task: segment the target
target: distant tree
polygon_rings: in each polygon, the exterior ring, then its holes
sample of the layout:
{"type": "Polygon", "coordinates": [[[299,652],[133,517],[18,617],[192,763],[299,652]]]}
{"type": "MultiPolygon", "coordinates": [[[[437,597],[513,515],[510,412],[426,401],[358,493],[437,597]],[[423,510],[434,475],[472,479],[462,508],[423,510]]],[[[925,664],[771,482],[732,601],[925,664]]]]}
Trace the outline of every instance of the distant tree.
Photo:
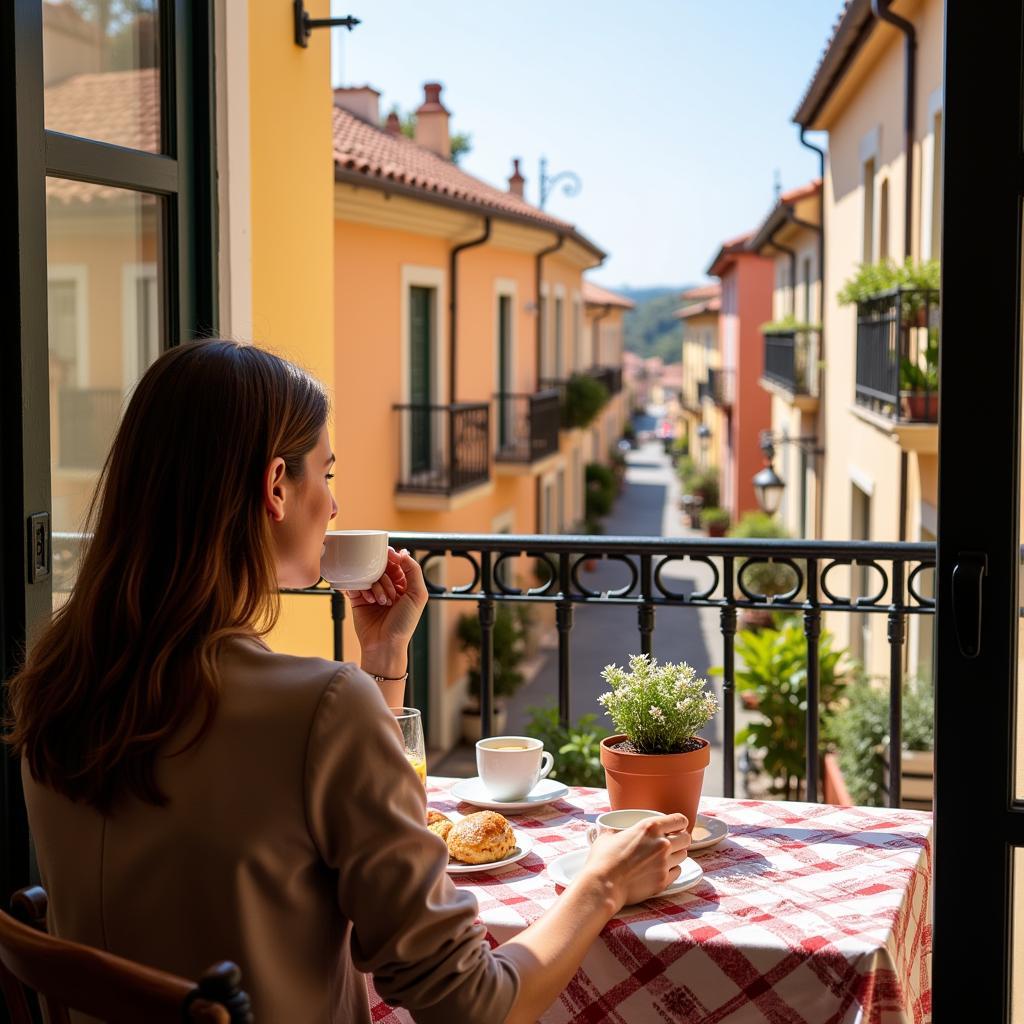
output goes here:
{"type": "Polygon", "coordinates": [[[680,306],[680,289],[672,288],[638,289],[631,293],[627,288],[622,291],[637,304],[634,309],[627,312],[624,318],[624,345],[627,350],[646,358],[659,355],[666,364],[680,362],[682,355],[682,324],[672,315],[680,306]]]}
{"type": "Polygon", "coordinates": [[[102,66],[104,70],[125,70],[155,66],[157,62],[156,29],[156,0],[70,0],[70,4],[83,20],[97,26],[103,50],[102,66]]]}
{"type": "MultiPolygon", "coordinates": [[[[458,165],[460,158],[470,153],[472,147],[472,135],[465,132],[450,133],[451,160],[458,165]]],[[[393,112],[397,113],[400,121],[402,134],[412,140],[415,136],[415,128],[416,118],[415,113],[411,112],[403,114],[397,106],[392,108],[393,112]]]]}

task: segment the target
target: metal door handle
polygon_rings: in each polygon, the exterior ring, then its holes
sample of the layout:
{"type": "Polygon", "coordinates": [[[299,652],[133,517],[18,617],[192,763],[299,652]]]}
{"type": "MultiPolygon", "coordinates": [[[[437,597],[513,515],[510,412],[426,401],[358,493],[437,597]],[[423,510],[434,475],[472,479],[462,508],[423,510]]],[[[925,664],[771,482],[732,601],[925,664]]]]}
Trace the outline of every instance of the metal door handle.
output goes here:
{"type": "Polygon", "coordinates": [[[987,572],[987,555],[982,552],[960,552],[952,573],[952,601],[956,634],[961,653],[968,658],[977,657],[980,652],[982,608],[982,581],[987,572]]]}

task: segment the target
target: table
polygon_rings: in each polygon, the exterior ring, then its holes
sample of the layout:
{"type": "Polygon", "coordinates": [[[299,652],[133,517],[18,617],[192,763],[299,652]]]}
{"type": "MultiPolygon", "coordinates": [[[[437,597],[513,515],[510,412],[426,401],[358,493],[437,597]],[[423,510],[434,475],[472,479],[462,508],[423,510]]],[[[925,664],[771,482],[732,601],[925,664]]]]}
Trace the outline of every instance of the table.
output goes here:
{"type": "MultiPolygon", "coordinates": [[[[699,809],[728,823],[731,834],[718,846],[697,855],[706,874],[693,890],[625,909],[603,929],[569,987],[541,1019],[547,1024],[574,1022],[733,1024],[926,1024],[931,1018],[931,942],[932,814],[885,808],[850,808],[804,803],[704,798],[699,809]]],[[[490,941],[500,943],[520,932],[558,899],[558,891],[545,871],[545,863],[585,843],[586,822],[609,806],[605,790],[575,788],[568,797],[529,814],[509,816],[515,828],[528,831],[536,843],[530,855],[517,864],[489,873],[455,876],[456,884],[475,893],[490,941]]],[[[428,803],[443,812],[471,813],[475,809],[452,800],[447,789],[456,780],[432,778],[428,781],[428,803]]],[[[372,1015],[377,1024],[406,1024],[411,1015],[385,1005],[370,988],[372,1015]]]]}

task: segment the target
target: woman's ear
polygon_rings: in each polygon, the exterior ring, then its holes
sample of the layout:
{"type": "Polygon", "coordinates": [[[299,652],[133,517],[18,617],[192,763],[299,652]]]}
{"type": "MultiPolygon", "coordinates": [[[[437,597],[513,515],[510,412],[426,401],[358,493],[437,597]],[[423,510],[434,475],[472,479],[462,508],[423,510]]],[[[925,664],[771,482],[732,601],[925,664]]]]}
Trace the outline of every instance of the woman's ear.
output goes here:
{"type": "Polygon", "coordinates": [[[279,522],[284,519],[285,511],[285,489],[284,484],[286,473],[285,461],[280,457],[275,457],[269,464],[264,477],[264,500],[267,513],[273,522],[279,522]]]}

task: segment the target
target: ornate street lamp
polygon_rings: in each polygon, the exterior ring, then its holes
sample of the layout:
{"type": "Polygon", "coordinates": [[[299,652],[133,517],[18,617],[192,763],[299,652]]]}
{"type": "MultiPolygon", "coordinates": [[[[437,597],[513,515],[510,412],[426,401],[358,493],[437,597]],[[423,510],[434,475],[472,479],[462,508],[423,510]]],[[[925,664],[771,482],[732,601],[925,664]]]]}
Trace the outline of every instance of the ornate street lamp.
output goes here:
{"type": "Polygon", "coordinates": [[[761,449],[765,458],[765,466],[752,479],[756,499],[760,508],[770,516],[775,514],[780,506],[785,483],[775,471],[772,464],[775,452],[773,442],[770,434],[764,434],[761,440],[761,449]]]}
{"type": "Polygon", "coordinates": [[[539,208],[543,210],[550,192],[558,182],[564,180],[563,192],[566,196],[573,197],[580,192],[582,185],[580,178],[575,172],[567,170],[552,176],[547,175],[547,159],[541,156],[540,163],[539,186],[539,208]]]}

